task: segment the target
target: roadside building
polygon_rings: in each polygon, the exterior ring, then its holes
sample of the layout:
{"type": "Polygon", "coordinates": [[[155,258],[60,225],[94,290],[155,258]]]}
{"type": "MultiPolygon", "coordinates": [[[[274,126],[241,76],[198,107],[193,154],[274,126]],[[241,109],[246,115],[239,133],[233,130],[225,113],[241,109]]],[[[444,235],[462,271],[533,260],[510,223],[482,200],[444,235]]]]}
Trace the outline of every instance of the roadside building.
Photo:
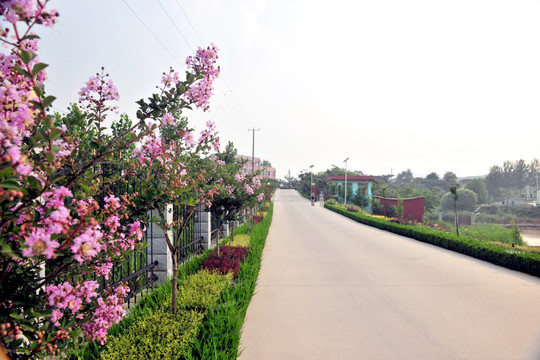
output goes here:
{"type": "MultiPolygon", "coordinates": [[[[348,204],[350,200],[356,197],[359,191],[362,191],[365,197],[367,205],[363,207],[366,211],[371,212],[372,198],[373,200],[372,189],[376,179],[372,176],[347,176],[347,192],[348,204]]],[[[340,202],[344,202],[345,186],[345,175],[340,175],[338,176],[332,176],[325,181],[328,183],[329,187],[330,196],[334,198],[340,202]]]]}
{"type": "MultiPolygon", "coordinates": [[[[254,164],[253,168],[255,172],[261,169],[261,177],[267,179],[276,180],[276,168],[269,166],[264,166],[270,163],[261,159],[255,156],[254,160],[254,164]]],[[[252,157],[243,155],[236,155],[236,158],[244,162],[242,170],[244,174],[252,173],[252,157]]]]}

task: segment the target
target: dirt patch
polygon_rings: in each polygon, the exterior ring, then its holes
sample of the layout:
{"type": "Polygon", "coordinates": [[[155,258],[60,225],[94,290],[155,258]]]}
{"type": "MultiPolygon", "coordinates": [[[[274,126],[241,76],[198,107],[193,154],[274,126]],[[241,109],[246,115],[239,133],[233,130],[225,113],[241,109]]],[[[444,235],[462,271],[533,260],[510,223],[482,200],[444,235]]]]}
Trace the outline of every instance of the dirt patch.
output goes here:
{"type": "Polygon", "coordinates": [[[525,228],[520,228],[520,232],[523,239],[528,245],[533,246],[540,246],[540,228],[533,228],[523,227],[525,228]]]}

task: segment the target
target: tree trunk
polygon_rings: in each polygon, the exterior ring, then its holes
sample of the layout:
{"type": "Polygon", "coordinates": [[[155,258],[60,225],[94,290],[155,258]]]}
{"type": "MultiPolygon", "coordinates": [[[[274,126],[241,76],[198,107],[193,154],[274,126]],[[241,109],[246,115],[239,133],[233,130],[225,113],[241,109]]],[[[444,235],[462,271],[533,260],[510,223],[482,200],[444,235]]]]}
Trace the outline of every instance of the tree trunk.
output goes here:
{"type": "Polygon", "coordinates": [[[219,245],[220,236],[221,226],[218,226],[217,231],[217,245],[216,243],[217,249],[217,255],[219,259],[220,256],[220,243],[219,245]]]}
{"type": "Polygon", "coordinates": [[[177,298],[178,276],[178,260],[176,251],[172,251],[171,254],[173,267],[172,282],[172,314],[176,313],[176,307],[177,303],[176,298],[177,298]]]}
{"type": "Polygon", "coordinates": [[[459,224],[458,220],[457,205],[457,201],[455,201],[454,206],[455,215],[455,219],[456,233],[459,238],[459,224]]]}
{"type": "Polygon", "coordinates": [[[234,241],[234,225],[235,221],[231,221],[231,243],[235,242],[234,241]]]}

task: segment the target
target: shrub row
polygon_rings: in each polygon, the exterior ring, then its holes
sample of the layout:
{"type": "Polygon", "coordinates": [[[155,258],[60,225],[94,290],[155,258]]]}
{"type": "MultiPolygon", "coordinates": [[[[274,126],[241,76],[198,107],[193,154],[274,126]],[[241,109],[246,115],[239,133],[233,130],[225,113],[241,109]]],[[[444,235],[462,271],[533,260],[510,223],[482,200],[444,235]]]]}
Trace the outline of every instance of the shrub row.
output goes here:
{"type": "Polygon", "coordinates": [[[107,344],[106,350],[101,353],[101,359],[110,360],[152,358],[181,359],[182,355],[191,344],[196,335],[204,317],[209,309],[216,305],[223,290],[232,278],[232,274],[222,275],[203,270],[187,278],[181,285],[177,302],[177,312],[172,314],[170,298],[155,312],[132,324],[124,333],[112,337],[107,344]]]}
{"type": "Polygon", "coordinates": [[[353,213],[337,206],[326,203],[325,207],[349,218],[364,224],[388,231],[457,252],[515,270],[520,271],[535,276],[540,277],[540,254],[532,252],[527,252],[515,251],[488,243],[441,232],[436,230],[421,227],[390,222],[379,218],[375,218],[357,213],[353,213]]]}
{"type": "MultiPolygon", "coordinates": [[[[263,249],[272,219],[273,209],[273,204],[270,204],[268,213],[261,222],[251,229],[249,246],[250,250],[242,264],[234,286],[225,288],[218,304],[209,311],[192,346],[185,354],[185,358],[190,360],[201,359],[236,359],[240,354],[239,346],[242,328],[246,312],[254,292],[261,263],[263,249]]],[[[246,233],[246,228],[237,233],[246,233]]],[[[238,236],[235,231],[235,244],[238,236]]]]}
{"type": "Polygon", "coordinates": [[[217,271],[222,274],[226,274],[230,272],[233,272],[235,279],[240,269],[240,265],[244,260],[248,252],[248,248],[241,246],[234,246],[226,245],[221,247],[218,255],[217,249],[214,249],[209,257],[203,262],[202,267],[211,271],[217,271]]]}

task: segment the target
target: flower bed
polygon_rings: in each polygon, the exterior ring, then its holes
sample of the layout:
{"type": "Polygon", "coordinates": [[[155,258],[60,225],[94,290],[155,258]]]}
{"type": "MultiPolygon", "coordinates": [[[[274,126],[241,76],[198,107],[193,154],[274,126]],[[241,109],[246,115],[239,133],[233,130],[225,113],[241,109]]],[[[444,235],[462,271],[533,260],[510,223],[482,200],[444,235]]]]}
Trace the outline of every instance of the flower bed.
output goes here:
{"type": "Polygon", "coordinates": [[[217,250],[212,251],[211,255],[203,262],[202,268],[212,271],[217,271],[221,274],[233,273],[233,277],[236,277],[240,269],[240,265],[245,258],[248,252],[248,247],[225,245],[220,248],[219,256],[217,250]]]}

